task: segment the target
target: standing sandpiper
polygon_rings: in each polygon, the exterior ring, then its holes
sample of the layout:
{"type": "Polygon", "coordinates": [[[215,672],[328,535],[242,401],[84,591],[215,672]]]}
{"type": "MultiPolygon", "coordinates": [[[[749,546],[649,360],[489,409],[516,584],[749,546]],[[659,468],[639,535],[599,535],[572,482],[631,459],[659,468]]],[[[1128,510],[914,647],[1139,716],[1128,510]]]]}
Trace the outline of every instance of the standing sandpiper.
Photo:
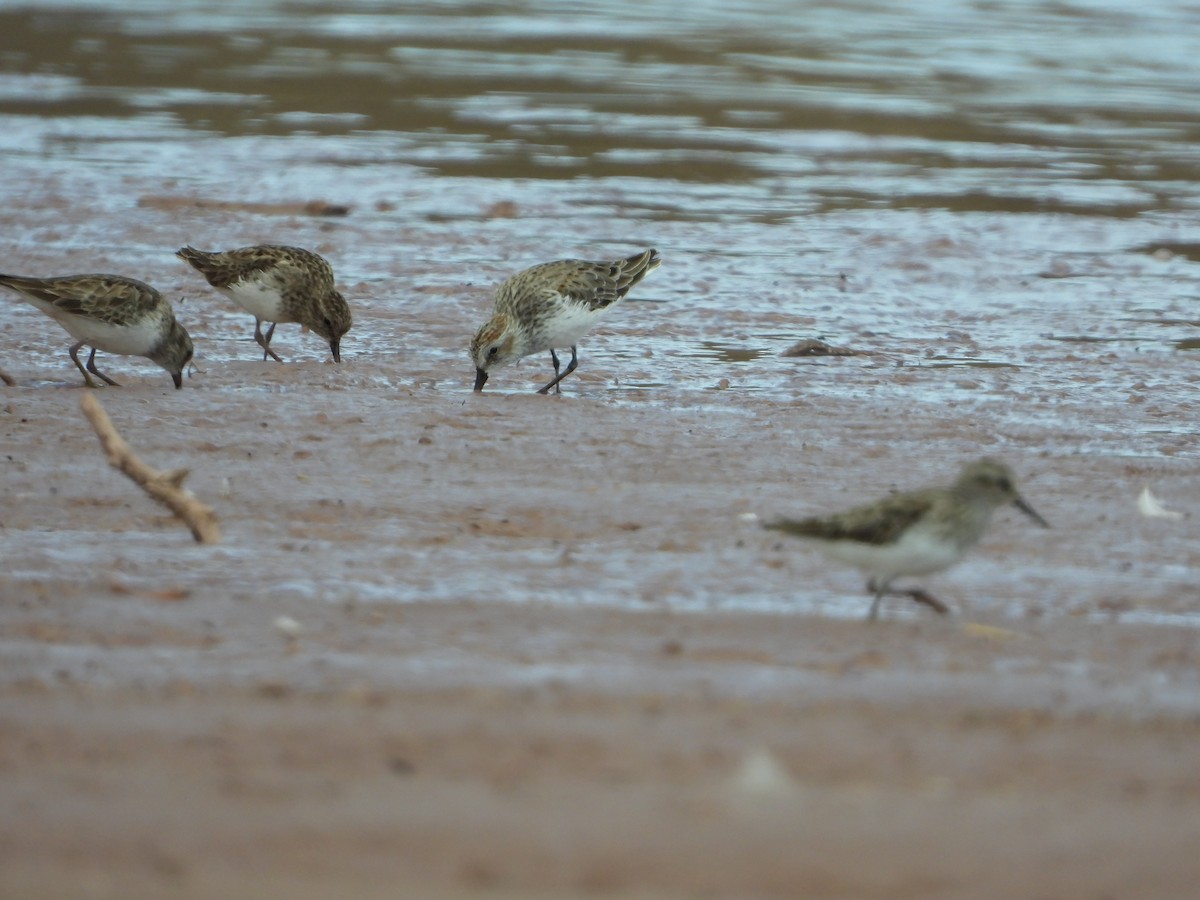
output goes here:
{"type": "Polygon", "coordinates": [[[836,515],[798,520],[783,518],[762,527],[807,539],[831,557],[859,568],[870,576],[868,591],[875,594],[867,618],[875,620],[883,594],[902,594],[931,607],[941,614],[948,611],[945,605],[922,590],[893,590],[890,585],[897,577],[925,575],[943,570],[957,562],[983,536],[997,507],[1012,503],[1045,528],[1050,525],[1018,494],[1011,471],[1000,462],[985,458],[966,465],[953,485],[902,493],[836,515]]]}
{"type": "Polygon", "coordinates": [[[182,373],[193,357],[193,344],[187,331],[176,321],[171,304],[154,288],[138,280],[114,275],[92,274],[41,278],[0,275],[0,284],[13,290],[56,321],[79,342],[70,347],[69,354],[89,387],[97,387],[88,372],[117,387],[117,383],[95,366],[95,351],[147,357],[170,373],[176,388],[182,387],[182,373]],[[92,348],[85,367],[79,360],[78,352],[84,345],[92,348]]]}
{"type": "Polygon", "coordinates": [[[537,393],[559,392],[559,382],[577,368],[577,342],[605,312],[626,296],[629,290],[662,262],[655,249],[649,249],[628,258],[612,261],[563,260],[536,265],[507,279],[496,291],[494,311],[491,317],[477,332],[470,345],[470,355],[476,367],[475,392],[482,391],[491,369],[510,364],[527,355],[549,350],[555,372],[555,378],[540,389],[537,393]],[[560,363],[554,348],[571,347],[571,360],[560,374],[560,363]]]}
{"type": "Polygon", "coordinates": [[[210,284],[256,317],[254,340],[264,349],[264,362],[269,356],[277,361],[283,362],[269,346],[277,323],[299,323],[328,341],[335,362],[340,362],[340,339],[351,327],[352,317],[345,299],[335,288],[332,267],[322,256],[301,248],[271,245],[257,245],[221,252],[200,251],[189,246],[181,248],[176,254],[200,272],[210,284]],[[261,326],[264,320],[271,323],[264,336],[261,326]]]}

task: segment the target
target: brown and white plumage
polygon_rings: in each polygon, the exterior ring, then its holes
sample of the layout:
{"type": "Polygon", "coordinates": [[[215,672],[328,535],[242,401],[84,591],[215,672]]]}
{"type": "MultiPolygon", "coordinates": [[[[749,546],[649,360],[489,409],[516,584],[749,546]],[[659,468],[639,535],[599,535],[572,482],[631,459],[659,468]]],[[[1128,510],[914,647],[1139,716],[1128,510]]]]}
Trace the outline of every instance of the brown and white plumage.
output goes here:
{"type": "MultiPolygon", "coordinates": [[[[896,494],[871,504],[860,506],[839,514],[797,520],[785,518],[765,524],[765,528],[810,540],[828,555],[865,571],[871,578],[868,588],[875,595],[867,618],[875,619],[882,595],[893,592],[890,585],[898,576],[930,574],[952,566],[983,536],[997,507],[1012,503],[1044,527],[1049,525],[1018,493],[1010,469],[996,460],[985,458],[966,465],[952,485],[896,494]]],[[[900,592],[945,613],[947,607],[920,590],[900,592]]]]}
{"type": "Polygon", "coordinates": [[[649,249],[627,258],[610,261],[561,260],[533,266],[507,279],[496,291],[493,315],[478,330],[471,343],[469,353],[476,367],[475,392],[481,391],[492,369],[513,363],[524,356],[550,350],[556,377],[538,391],[545,394],[577,368],[577,342],[605,312],[624,298],[632,287],[661,263],[655,249],[649,249]],[[561,372],[555,348],[570,347],[572,355],[568,366],[561,372]]]}
{"type": "Polygon", "coordinates": [[[340,339],[352,326],[352,316],[345,300],[335,287],[332,267],[321,255],[301,248],[276,245],[255,245],[227,251],[207,252],[187,246],[177,251],[177,255],[199,271],[211,285],[253,315],[256,319],[255,340],[264,350],[264,361],[269,356],[277,361],[283,362],[269,346],[277,323],[298,323],[312,330],[328,342],[335,362],[340,362],[340,339]],[[264,320],[271,323],[264,336],[261,326],[264,320]]]}
{"type": "Polygon", "coordinates": [[[193,344],[187,332],[176,320],[171,305],[157,290],[141,281],[116,275],[89,274],[40,278],[0,275],[0,285],[10,288],[56,321],[78,342],[68,351],[89,387],[97,387],[89,372],[111,385],[118,384],[95,366],[95,351],[147,357],[169,372],[177,389],[182,386],[182,372],[193,357],[193,344]],[[92,348],[85,367],[78,359],[78,350],[86,345],[92,348]]]}

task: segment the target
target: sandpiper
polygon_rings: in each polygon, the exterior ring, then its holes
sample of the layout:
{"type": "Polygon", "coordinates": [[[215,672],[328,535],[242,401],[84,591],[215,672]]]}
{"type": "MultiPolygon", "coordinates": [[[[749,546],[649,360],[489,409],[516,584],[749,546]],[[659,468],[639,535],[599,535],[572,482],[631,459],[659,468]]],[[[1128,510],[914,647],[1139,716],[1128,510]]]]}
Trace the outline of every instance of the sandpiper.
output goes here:
{"type": "Polygon", "coordinates": [[[138,280],[114,275],[88,274],[41,278],[0,275],[0,284],[13,290],[56,321],[79,342],[70,347],[69,354],[89,387],[97,387],[88,372],[115,386],[119,384],[95,366],[95,351],[148,357],[170,373],[176,388],[182,387],[182,373],[193,357],[193,344],[187,331],[176,320],[170,303],[154,288],[138,280]],[[92,348],[85,367],[79,360],[78,352],[84,345],[92,348]]]}
{"type": "Polygon", "coordinates": [[[264,361],[269,357],[281,362],[281,358],[269,347],[277,323],[299,323],[328,341],[334,361],[340,363],[340,339],[351,327],[352,317],[345,299],[335,288],[333,271],[328,261],[316,253],[297,247],[270,245],[256,245],[226,251],[208,252],[185,246],[176,254],[200,272],[210,284],[252,314],[256,320],[254,339],[264,350],[264,361]],[[271,323],[264,336],[261,326],[263,320],[271,323]]]}
{"type": "Polygon", "coordinates": [[[897,494],[839,514],[797,520],[785,518],[764,524],[765,528],[808,539],[832,558],[855,566],[869,575],[868,591],[875,594],[867,618],[875,620],[883,594],[902,594],[945,614],[946,606],[923,590],[892,590],[892,583],[897,577],[925,575],[943,570],[957,562],[983,536],[996,509],[1010,502],[1044,527],[1050,526],[1018,493],[1010,468],[993,459],[985,458],[965,465],[953,485],[897,494]]]}
{"type": "Polygon", "coordinates": [[[649,249],[624,259],[598,262],[571,259],[540,264],[520,272],[503,282],[496,291],[492,317],[479,328],[470,345],[470,355],[476,367],[475,392],[482,391],[492,369],[513,363],[525,356],[549,349],[555,373],[554,379],[540,389],[537,393],[559,392],[559,382],[577,368],[577,342],[606,311],[626,296],[630,289],[662,262],[655,249],[649,249]],[[555,348],[570,347],[572,358],[563,372],[555,348]]]}

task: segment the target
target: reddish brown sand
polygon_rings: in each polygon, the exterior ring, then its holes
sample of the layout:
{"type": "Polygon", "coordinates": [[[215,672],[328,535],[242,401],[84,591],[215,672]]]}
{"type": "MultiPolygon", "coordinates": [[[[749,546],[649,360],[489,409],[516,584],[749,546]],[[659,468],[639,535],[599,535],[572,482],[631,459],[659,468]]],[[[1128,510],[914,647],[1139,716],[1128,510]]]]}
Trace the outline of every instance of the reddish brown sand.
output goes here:
{"type": "MultiPolygon", "coordinates": [[[[1169,507],[1197,507],[1195,465],[1174,462],[1193,438],[1141,426],[1189,415],[1177,404],[1139,395],[1137,361],[1054,343],[1035,348],[1039,368],[1003,373],[866,366],[857,358],[797,362],[770,357],[731,372],[730,390],[613,391],[614,376],[653,381],[658,361],[610,352],[655,327],[654,311],[638,306],[584,346],[589,353],[558,399],[529,393],[549,369],[544,359],[495,376],[484,397],[471,396],[464,346],[487,285],[417,314],[378,302],[390,289],[350,282],[362,334],[404,333],[440,353],[369,353],[344,340],[345,363],[334,367],[317,339],[282,325],[274,339],[286,365],[255,360],[249,318],[232,316],[168,257],[149,278],[178,297],[194,335],[221,333],[225,357],[207,359],[181,392],[148,363],[110,358],[105,368],[125,386],[96,392],[128,441],[155,467],[190,466],[189,486],[220,514],[226,541],[207,549],[105,463],[82,415],[66,337],[32,313],[0,332],[3,368],[19,382],[0,394],[0,596],[0,896],[149,898],[1192,897],[1200,883],[1200,652],[1194,521],[1140,518],[1134,498],[1149,483],[1169,507]],[[1054,531],[1044,532],[1010,509],[968,561],[927,585],[957,611],[945,619],[896,603],[868,626],[860,576],[761,531],[749,514],[816,511],[941,479],[961,460],[987,451],[1005,457],[1054,531]],[[1130,403],[1095,407],[1075,391],[1095,375],[1129,387],[1130,403]],[[805,390],[753,391],[754,373],[795,372],[805,390]],[[1100,433],[1113,434],[1139,416],[1114,452],[1070,453],[1100,433]],[[883,387],[930,391],[936,402],[907,406],[883,387]]],[[[1183,383],[1189,360],[1165,354],[1156,377],[1183,383]]],[[[49,250],[9,261],[18,272],[49,269],[49,250]]],[[[124,222],[130,242],[155,239],[124,222]]]]}

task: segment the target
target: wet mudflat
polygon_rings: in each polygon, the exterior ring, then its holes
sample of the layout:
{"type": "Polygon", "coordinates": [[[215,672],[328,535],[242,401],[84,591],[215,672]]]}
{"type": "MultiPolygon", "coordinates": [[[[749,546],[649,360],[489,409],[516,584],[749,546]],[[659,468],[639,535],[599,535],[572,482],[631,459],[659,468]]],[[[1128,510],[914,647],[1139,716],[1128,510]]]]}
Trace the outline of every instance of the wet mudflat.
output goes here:
{"type": "Polygon", "coordinates": [[[353,5],[331,10],[252,4],[229,22],[201,3],[116,18],[81,5],[59,12],[6,12],[2,270],[31,275],[106,270],[143,278],[170,296],[197,343],[196,369],[181,391],[145,360],[106,359],[121,388],[96,391],[124,437],[156,467],[190,467],[189,488],[218,510],[226,541],[205,548],[107,465],[83,416],[66,334],[34,309],[5,298],[0,365],[18,384],[0,387],[0,792],[0,892],[17,896],[921,896],[1187,896],[1198,876],[1200,695],[1195,336],[1195,165],[1187,139],[1188,16],[1020,5],[1026,18],[929,23],[878,10],[851,19],[815,10],[785,38],[770,3],[734,28],[702,4],[686,28],[648,39],[660,10],[640,4],[615,34],[545,14],[450,10],[387,16],[353,5]],[[869,628],[861,577],[757,527],[775,513],[817,513],[952,476],[961,461],[988,453],[1008,461],[1051,532],[1008,509],[963,565],[925,582],[956,614],[942,619],[896,602],[869,628]],[[581,365],[556,398],[531,393],[550,376],[548,357],[497,373],[478,397],[465,347],[496,283],[519,268],[554,257],[616,255],[655,245],[665,262],[580,348],[581,365]],[[296,243],[329,256],[357,319],[335,367],[321,340],[281,325],[272,344],[286,364],[260,362],[250,317],[230,307],[171,254],[184,243],[213,248],[265,241],[296,243]],[[856,356],[782,358],[794,342],[820,337],[856,356]],[[1148,518],[1136,503],[1146,486],[1179,518],[1148,518]]]}

